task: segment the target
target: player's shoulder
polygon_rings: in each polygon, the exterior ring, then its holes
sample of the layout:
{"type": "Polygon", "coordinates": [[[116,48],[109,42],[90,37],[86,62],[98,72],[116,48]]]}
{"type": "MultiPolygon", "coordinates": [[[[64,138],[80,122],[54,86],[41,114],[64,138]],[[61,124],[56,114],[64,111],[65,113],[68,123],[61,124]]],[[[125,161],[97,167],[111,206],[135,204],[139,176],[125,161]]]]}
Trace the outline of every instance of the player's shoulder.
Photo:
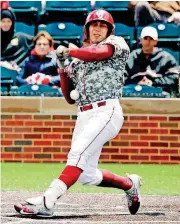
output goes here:
{"type": "Polygon", "coordinates": [[[107,38],[107,39],[103,41],[103,44],[111,44],[115,46],[115,47],[119,47],[118,46],[122,49],[126,49],[129,50],[129,48],[126,42],[123,37],[119,36],[111,35],[108,37],[107,38]]]}
{"type": "Polygon", "coordinates": [[[108,37],[107,38],[105,41],[107,41],[117,43],[122,43],[120,44],[125,43],[126,43],[125,39],[124,38],[120,36],[111,35],[108,37]]]}
{"type": "Polygon", "coordinates": [[[109,38],[111,40],[117,41],[117,42],[121,41],[125,41],[125,40],[122,36],[110,35],[107,39],[109,38]]]}

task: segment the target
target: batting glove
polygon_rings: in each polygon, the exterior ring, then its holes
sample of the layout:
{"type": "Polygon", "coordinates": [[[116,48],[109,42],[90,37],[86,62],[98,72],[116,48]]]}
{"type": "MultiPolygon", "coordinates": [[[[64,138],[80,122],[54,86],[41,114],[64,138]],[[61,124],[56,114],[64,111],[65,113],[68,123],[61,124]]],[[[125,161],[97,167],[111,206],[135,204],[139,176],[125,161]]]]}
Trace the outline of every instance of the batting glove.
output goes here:
{"type": "Polygon", "coordinates": [[[61,61],[65,61],[67,59],[68,55],[68,48],[65,47],[61,45],[56,49],[56,54],[58,59],[61,61]]]}

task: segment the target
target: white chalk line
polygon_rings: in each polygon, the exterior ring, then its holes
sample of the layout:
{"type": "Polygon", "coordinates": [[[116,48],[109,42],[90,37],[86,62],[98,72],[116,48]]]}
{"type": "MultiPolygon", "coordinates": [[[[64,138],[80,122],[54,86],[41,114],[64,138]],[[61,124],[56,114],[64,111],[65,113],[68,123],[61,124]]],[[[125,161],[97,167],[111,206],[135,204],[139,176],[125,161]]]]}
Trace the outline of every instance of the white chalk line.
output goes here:
{"type": "MultiPolygon", "coordinates": [[[[78,216],[94,216],[92,215],[96,216],[101,215],[99,216],[108,215],[119,215],[123,214],[125,215],[129,215],[128,211],[127,213],[125,212],[122,213],[122,212],[97,212],[96,211],[92,212],[90,211],[85,213],[79,212],[75,211],[77,212],[61,211],[57,211],[59,212],[55,212],[54,215],[59,217],[60,216],[64,217],[65,216],[77,216],[78,219],[78,216]]],[[[19,213],[1,213],[1,215],[11,216],[19,213]]]]}
{"type": "MultiPolygon", "coordinates": [[[[15,221],[11,221],[4,223],[7,224],[16,224],[25,223],[25,220],[17,220],[15,221]]],[[[2,217],[5,218],[10,218],[8,217],[2,217]]],[[[32,220],[28,220],[29,221],[34,221],[32,220]]],[[[13,217],[13,219],[14,219],[14,218],[13,217]]],[[[2,220],[1,219],[1,221],[2,221],[2,220]]],[[[26,221],[27,221],[27,220],[26,220],[26,221]]]]}
{"type": "MultiPolygon", "coordinates": [[[[69,209],[74,210],[72,209],[85,210],[100,210],[104,209],[103,210],[109,209],[107,210],[113,209],[122,210],[127,208],[127,206],[103,206],[103,209],[102,206],[103,205],[83,205],[77,204],[61,203],[56,203],[56,210],[65,210],[69,209]],[[67,206],[65,207],[60,207],[62,206],[67,206]],[[84,206],[86,207],[81,207],[84,206]]],[[[1,203],[1,205],[12,206],[12,208],[15,203],[1,203]]],[[[2,209],[5,210],[10,209],[7,207],[5,208],[2,209]]]]}
{"type": "MultiPolygon", "coordinates": [[[[79,212],[75,211],[77,212],[61,211],[57,211],[59,212],[55,212],[54,215],[55,216],[59,217],[60,216],[64,217],[65,216],[77,216],[78,219],[78,216],[99,216],[116,215],[126,215],[130,216],[130,213],[125,211],[119,212],[120,211],[110,212],[100,212],[96,211],[92,212],[90,211],[86,213],[79,212]]],[[[142,211],[138,213],[138,215],[142,215],[147,214],[151,215],[156,214],[163,215],[166,213],[163,211],[142,211]]],[[[17,213],[1,213],[1,214],[6,216],[10,216],[10,217],[16,214],[19,214],[17,213]]]]}
{"type": "MultiPolygon", "coordinates": [[[[75,204],[67,203],[63,203],[59,202],[61,203],[56,203],[57,206],[68,206],[75,207],[86,206],[88,208],[92,208],[90,207],[97,208],[102,208],[102,205],[92,205],[94,204],[90,205],[75,204]]],[[[103,205],[103,208],[114,208],[112,209],[117,208],[123,208],[127,206],[121,206],[123,205],[119,206],[111,206],[103,205]]],[[[12,205],[16,204],[16,202],[12,203],[10,203],[2,202],[1,205],[12,205]]]]}

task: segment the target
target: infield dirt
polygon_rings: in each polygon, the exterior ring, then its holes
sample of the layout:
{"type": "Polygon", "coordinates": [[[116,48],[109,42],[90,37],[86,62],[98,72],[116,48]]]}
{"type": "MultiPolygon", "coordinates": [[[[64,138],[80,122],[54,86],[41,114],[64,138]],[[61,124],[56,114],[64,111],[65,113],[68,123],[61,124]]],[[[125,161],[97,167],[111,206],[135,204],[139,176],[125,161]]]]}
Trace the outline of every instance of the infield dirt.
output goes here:
{"type": "Polygon", "coordinates": [[[54,224],[58,223],[75,224],[92,224],[96,223],[109,224],[134,223],[154,223],[158,224],[167,223],[180,223],[180,196],[142,196],[142,202],[141,207],[139,211],[136,215],[130,215],[128,210],[127,205],[126,199],[124,195],[112,194],[108,194],[68,193],[58,200],[55,211],[54,217],[50,218],[38,218],[32,217],[28,218],[22,217],[14,211],[13,205],[18,202],[23,202],[27,198],[41,195],[43,193],[33,192],[1,192],[1,223],[10,224],[54,224]]]}

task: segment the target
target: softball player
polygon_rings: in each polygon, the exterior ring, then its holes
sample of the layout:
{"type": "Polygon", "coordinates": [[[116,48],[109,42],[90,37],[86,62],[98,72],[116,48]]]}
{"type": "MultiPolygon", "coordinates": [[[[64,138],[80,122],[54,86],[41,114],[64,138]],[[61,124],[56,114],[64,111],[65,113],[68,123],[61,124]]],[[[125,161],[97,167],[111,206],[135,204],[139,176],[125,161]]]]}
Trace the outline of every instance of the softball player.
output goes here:
{"type": "Polygon", "coordinates": [[[124,190],[126,194],[128,202],[128,207],[131,214],[136,214],[140,206],[140,178],[137,174],[128,175],[125,177],[118,176],[108,171],[98,169],[98,162],[103,145],[118,134],[123,124],[123,113],[119,101],[123,84],[123,71],[129,55],[129,48],[124,39],[121,37],[114,36],[114,22],[112,16],[107,11],[100,9],[91,12],[87,17],[84,28],[84,47],[79,49],[72,47],[66,48],[60,45],[56,51],[58,63],[60,67],[61,83],[61,87],[65,98],[69,104],[77,103],[78,107],[77,121],[75,125],[70,152],[69,152],[66,166],[59,177],[52,182],[50,186],[42,196],[34,198],[27,199],[25,204],[16,204],[14,207],[16,211],[23,215],[27,216],[32,215],[44,217],[52,217],[56,201],[77,181],[85,185],[94,185],[104,187],[109,187],[118,188],[124,190]],[[64,61],[68,56],[75,58],[65,70],[63,65],[64,61]]]}

